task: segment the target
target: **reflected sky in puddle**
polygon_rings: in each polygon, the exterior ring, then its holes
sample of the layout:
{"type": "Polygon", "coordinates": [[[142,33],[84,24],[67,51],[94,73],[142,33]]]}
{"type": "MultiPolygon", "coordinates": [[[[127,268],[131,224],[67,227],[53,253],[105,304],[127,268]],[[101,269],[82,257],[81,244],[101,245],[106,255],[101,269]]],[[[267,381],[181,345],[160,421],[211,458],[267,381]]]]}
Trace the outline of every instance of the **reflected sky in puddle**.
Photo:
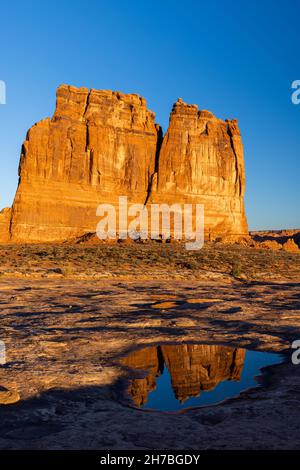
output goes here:
{"type": "Polygon", "coordinates": [[[182,344],[178,345],[167,345],[148,347],[136,351],[123,359],[122,364],[130,368],[132,375],[127,391],[132,402],[135,406],[145,409],[154,409],[166,411],[177,411],[187,408],[214,404],[226,399],[237,395],[242,391],[258,385],[255,378],[261,374],[260,369],[266,366],[282,362],[282,356],[278,354],[252,351],[243,349],[217,345],[191,344],[182,344]]]}

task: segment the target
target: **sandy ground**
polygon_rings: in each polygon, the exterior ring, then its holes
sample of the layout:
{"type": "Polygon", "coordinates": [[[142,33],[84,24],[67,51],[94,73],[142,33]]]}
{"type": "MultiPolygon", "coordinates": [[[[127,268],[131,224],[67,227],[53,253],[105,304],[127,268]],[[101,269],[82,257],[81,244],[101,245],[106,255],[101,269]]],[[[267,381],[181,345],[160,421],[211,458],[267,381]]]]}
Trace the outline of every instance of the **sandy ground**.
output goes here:
{"type": "Polygon", "coordinates": [[[1,328],[0,338],[6,345],[7,363],[0,367],[0,401],[21,397],[16,404],[0,405],[0,449],[228,449],[300,449],[299,423],[300,419],[300,367],[291,363],[291,341],[300,338],[300,284],[295,281],[239,281],[229,276],[218,276],[214,279],[193,280],[155,280],[131,281],[117,280],[43,279],[3,277],[0,283],[1,328]],[[262,378],[263,387],[244,392],[238,397],[221,404],[175,414],[142,411],[125,406],[118,401],[118,391],[126,373],[119,361],[122,356],[137,347],[171,341],[229,345],[264,351],[283,352],[283,363],[265,369],[262,378]]]}

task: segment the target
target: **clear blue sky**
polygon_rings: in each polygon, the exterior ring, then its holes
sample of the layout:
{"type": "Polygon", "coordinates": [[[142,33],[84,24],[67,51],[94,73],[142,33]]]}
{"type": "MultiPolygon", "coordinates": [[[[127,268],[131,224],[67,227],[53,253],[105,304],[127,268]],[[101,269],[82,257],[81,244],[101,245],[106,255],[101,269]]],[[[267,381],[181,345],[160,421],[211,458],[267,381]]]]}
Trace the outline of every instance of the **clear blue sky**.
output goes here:
{"type": "Polygon", "coordinates": [[[246,195],[246,208],[250,229],[300,228],[299,192],[300,154],[300,105],[296,106],[291,103],[291,82],[300,78],[300,0],[268,1],[189,0],[175,1],[54,0],[32,1],[11,0],[0,4],[1,20],[1,54],[0,79],[5,81],[7,86],[7,105],[0,105],[0,207],[11,205],[17,184],[17,171],[21,144],[29,127],[35,122],[53,113],[55,102],[55,89],[60,83],[138,93],[146,98],[150,109],[154,111],[158,122],[166,129],[171,105],[180,95],[186,102],[198,104],[200,108],[208,109],[221,118],[238,118],[245,148],[247,188],[246,195]]]}

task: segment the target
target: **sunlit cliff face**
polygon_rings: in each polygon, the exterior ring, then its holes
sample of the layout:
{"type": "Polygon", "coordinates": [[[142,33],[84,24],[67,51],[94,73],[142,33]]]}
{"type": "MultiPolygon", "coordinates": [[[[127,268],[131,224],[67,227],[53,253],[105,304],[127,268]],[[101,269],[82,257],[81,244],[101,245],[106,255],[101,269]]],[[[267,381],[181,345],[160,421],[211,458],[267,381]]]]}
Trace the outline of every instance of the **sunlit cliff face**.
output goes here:
{"type": "Polygon", "coordinates": [[[0,214],[0,241],[29,242],[41,242],[60,241],[95,232],[98,221],[96,210],[99,204],[109,203],[117,206],[118,196],[127,196],[130,203],[149,204],[202,204],[205,210],[205,234],[207,239],[212,240],[217,238],[237,240],[248,234],[244,205],[245,176],[242,140],[236,119],[222,121],[209,112],[185,103],[180,99],[174,104],[170,117],[169,127],[164,137],[161,127],[155,123],[155,115],[147,107],[145,99],[135,94],[124,94],[107,90],[91,90],[63,85],[57,89],[56,109],[52,118],[43,119],[30,128],[22,147],[19,169],[19,183],[12,209],[0,214]]]}

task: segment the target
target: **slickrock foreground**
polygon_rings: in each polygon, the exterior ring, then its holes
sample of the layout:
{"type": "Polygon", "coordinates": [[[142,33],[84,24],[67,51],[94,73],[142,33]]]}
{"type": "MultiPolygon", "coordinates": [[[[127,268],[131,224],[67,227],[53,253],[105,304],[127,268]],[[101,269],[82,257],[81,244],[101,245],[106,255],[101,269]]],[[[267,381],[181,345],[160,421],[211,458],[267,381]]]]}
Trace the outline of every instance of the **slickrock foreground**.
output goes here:
{"type": "Polygon", "coordinates": [[[52,119],[47,118],[37,123],[28,131],[22,150],[19,168],[19,183],[12,210],[0,215],[0,241],[27,242],[60,241],[80,236],[95,231],[100,218],[96,216],[96,208],[101,203],[118,204],[118,196],[128,196],[128,203],[204,203],[205,217],[205,234],[208,239],[222,238],[236,239],[248,234],[243,200],[245,185],[243,150],[240,134],[236,120],[222,121],[207,111],[199,111],[196,105],[187,105],[180,98],[172,109],[168,131],[163,139],[161,127],[155,123],[155,115],[147,109],[145,99],[135,94],[125,94],[104,90],[91,90],[64,85],[58,87],[56,109],[52,119]]]}
{"type": "MultiPolygon", "coordinates": [[[[16,404],[0,404],[0,449],[144,449],[148,451],[152,449],[299,449],[300,395],[300,366],[291,363],[291,342],[299,338],[300,310],[298,282],[206,282],[188,280],[168,281],[157,280],[124,282],[117,279],[110,280],[41,279],[37,284],[36,279],[3,278],[0,285],[1,319],[1,338],[6,344],[7,364],[0,368],[0,386],[21,398],[16,404]],[[237,397],[224,403],[174,414],[144,411],[125,406],[119,399],[118,384],[128,377],[120,358],[146,346],[201,342],[213,346],[221,345],[260,351],[285,352],[283,363],[266,368],[261,379],[265,386],[246,391],[237,397]],[[167,308],[166,301],[173,303],[167,308]]],[[[179,379],[180,362],[177,369],[173,368],[173,377],[179,379]]],[[[216,379],[222,371],[222,367],[214,369],[216,379]]],[[[217,354],[207,359],[207,364],[217,359],[217,354]]]]}

